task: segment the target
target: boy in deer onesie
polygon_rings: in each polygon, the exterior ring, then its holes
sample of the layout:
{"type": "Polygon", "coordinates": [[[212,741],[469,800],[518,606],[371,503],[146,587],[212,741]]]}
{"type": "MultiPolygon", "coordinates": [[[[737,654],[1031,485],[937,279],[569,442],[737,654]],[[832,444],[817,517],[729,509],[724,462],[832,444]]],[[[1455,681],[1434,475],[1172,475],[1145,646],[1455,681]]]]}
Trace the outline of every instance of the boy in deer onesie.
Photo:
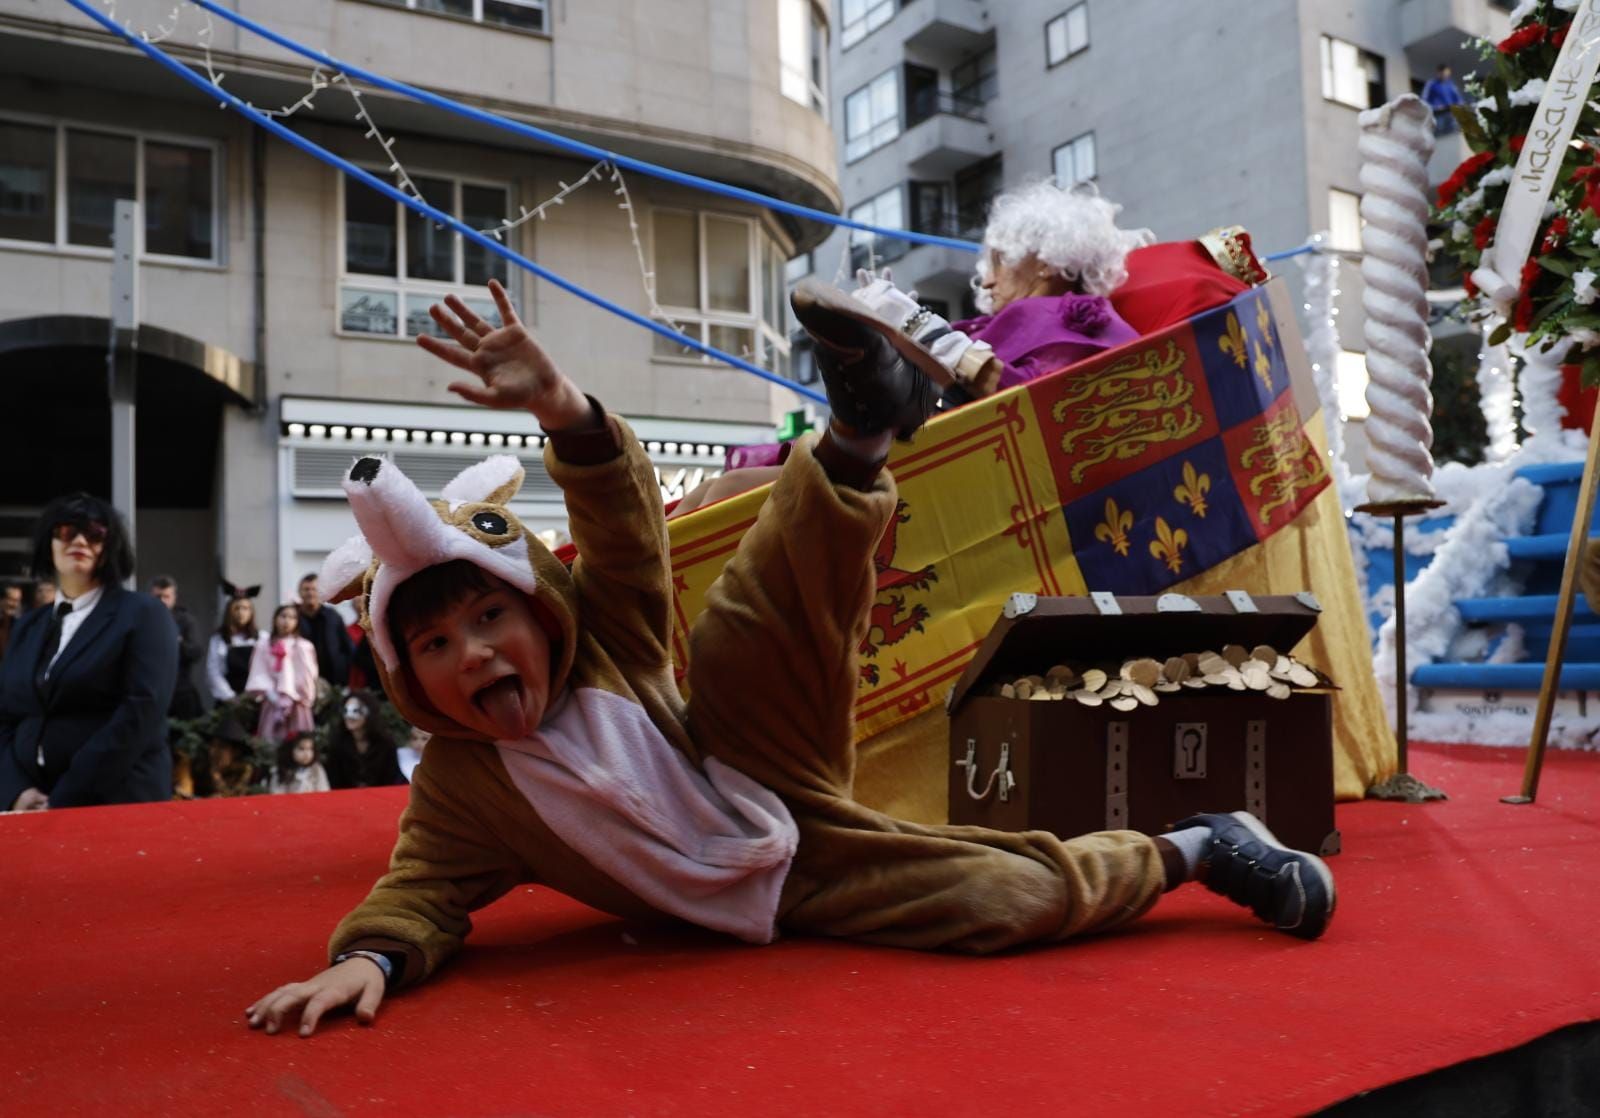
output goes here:
{"type": "Polygon", "coordinates": [[[650,461],[628,428],[563,376],[521,325],[502,287],[490,284],[504,325],[496,330],[453,296],[431,313],[454,342],[419,337],[426,350],[475,376],[450,388],[482,406],[530,410],[547,433],[545,465],[564,492],[578,557],[570,572],[521,526],[508,507],[523,477],[515,458],[502,455],[466,470],[432,503],[387,460],[360,458],[344,485],[362,533],[330,557],[322,583],[358,594],[387,694],[411,722],[434,735],[416,771],[389,871],[332,934],[329,969],[266,995],[245,1011],[251,1026],[310,1034],[327,1010],[350,1004],[370,1023],[385,992],[426,980],[463,944],[472,913],[522,883],[541,883],[626,920],[686,920],[757,944],[783,933],[837,936],[902,947],[983,953],[1112,928],[1144,913],[1163,890],[1199,877],[1287,932],[1314,939],[1333,913],[1333,882],[1320,859],[1284,848],[1248,814],[1196,816],[1160,839],[1125,831],[1073,837],[903,823],[852,801],[855,654],[875,589],[871,554],[896,507],[896,489],[882,466],[894,435],[908,438],[934,408],[936,361],[891,328],[805,286],[793,297],[797,315],[814,337],[834,416],[827,434],[796,446],[762,511],[714,587],[691,635],[689,703],[676,688],[669,653],[672,583],[661,498],[650,461]]]}

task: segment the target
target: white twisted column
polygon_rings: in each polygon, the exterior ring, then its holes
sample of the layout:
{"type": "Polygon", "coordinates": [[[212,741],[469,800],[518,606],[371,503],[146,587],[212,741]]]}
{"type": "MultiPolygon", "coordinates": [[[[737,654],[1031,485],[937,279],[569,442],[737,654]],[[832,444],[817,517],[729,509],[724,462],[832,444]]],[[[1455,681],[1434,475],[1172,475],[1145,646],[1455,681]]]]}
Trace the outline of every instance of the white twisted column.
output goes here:
{"type": "Polygon", "coordinates": [[[1433,499],[1431,442],[1432,438],[1426,253],[1429,204],[1427,164],[1434,147],[1432,111],[1417,97],[1409,94],[1360,115],[1361,199],[1365,328],[1369,382],[1366,394],[1371,413],[1364,427],[1369,441],[1369,501],[1383,503],[1433,499]]]}

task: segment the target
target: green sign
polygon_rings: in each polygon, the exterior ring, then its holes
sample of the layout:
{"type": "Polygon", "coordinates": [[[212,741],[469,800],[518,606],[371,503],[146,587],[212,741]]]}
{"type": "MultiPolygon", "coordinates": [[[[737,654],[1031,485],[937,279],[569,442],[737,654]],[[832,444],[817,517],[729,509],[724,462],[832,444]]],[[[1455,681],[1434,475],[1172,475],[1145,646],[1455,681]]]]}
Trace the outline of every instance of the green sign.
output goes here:
{"type": "Polygon", "coordinates": [[[788,412],[779,423],[777,427],[777,437],[779,441],[788,441],[796,438],[800,435],[812,430],[812,423],[807,419],[805,411],[801,409],[788,412]]]}

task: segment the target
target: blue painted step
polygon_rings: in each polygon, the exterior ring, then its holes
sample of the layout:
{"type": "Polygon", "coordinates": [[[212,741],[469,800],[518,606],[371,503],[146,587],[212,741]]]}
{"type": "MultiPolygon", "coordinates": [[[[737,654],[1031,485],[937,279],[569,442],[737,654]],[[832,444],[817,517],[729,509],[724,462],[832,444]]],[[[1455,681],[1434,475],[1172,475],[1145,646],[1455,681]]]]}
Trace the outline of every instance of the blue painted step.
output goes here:
{"type": "MultiPolygon", "coordinates": [[[[1569,542],[1569,536],[1566,532],[1512,538],[1505,540],[1510,558],[1524,560],[1563,562],[1569,542]]],[[[1591,539],[1600,538],[1592,535],[1591,539]]]]}
{"type": "MultiPolygon", "coordinates": [[[[1465,622],[1514,622],[1523,623],[1542,622],[1549,623],[1554,618],[1557,602],[1557,594],[1499,598],[1480,598],[1458,599],[1454,603],[1465,622]]],[[[1580,595],[1576,601],[1573,615],[1575,622],[1600,620],[1580,595]]]]}
{"type": "MultiPolygon", "coordinates": [[[[1545,492],[1532,532],[1537,535],[1552,534],[1567,535],[1576,512],[1578,497],[1578,484],[1581,477],[1583,463],[1579,461],[1525,467],[1516,471],[1516,475],[1542,487],[1545,492]]],[[[1597,507],[1595,521],[1600,525],[1600,507],[1597,507]]]]}
{"type": "MultiPolygon", "coordinates": [[[[1600,625],[1575,623],[1570,629],[1564,658],[1570,662],[1600,662],[1600,625]]],[[[1524,661],[1543,662],[1547,654],[1553,623],[1529,623],[1524,628],[1524,661]]]]}
{"type": "MultiPolygon", "coordinates": [[[[1420,666],[1412,674],[1412,683],[1422,687],[1472,690],[1537,691],[1542,685],[1544,663],[1525,662],[1510,664],[1489,664],[1439,663],[1420,666]]],[[[1560,676],[1561,689],[1584,690],[1600,690],[1600,663],[1569,663],[1564,663],[1560,676]]]]}

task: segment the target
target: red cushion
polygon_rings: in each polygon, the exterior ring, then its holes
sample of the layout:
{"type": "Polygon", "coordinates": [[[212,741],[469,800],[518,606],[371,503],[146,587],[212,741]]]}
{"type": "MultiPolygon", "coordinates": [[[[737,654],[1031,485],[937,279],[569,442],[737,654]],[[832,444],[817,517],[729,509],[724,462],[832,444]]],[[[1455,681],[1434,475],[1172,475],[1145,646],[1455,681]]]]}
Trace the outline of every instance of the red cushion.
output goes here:
{"type": "Polygon", "coordinates": [[[1198,242],[1192,241],[1152,244],[1133,251],[1127,258],[1128,279],[1110,295],[1114,308],[1125,321],[1142,335],[1153,333],[1227,302],[1248,289],[1248,285],[1223,271],[1198,242]]]}

